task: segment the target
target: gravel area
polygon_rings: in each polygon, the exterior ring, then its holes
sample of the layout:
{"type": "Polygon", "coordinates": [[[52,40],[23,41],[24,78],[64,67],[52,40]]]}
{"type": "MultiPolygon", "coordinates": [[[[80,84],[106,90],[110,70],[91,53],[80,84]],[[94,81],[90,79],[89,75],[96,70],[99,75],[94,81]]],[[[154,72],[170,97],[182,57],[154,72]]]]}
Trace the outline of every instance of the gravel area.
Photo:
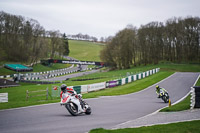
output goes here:
{"type": "Polygon", "coordinates": [[[145,126],[149,126],[161,124],[175,123],[179,122],[188,121],[196,120],[200,120],[200,109],[192,109],[194,110],[190,110],[175,112],[163,112],[153,113],[149,115],[143,117],[130,121],[128,121],[124,123],[117,125],[111,128],[112,129],[129,128],[133,128],[145,126]]]}

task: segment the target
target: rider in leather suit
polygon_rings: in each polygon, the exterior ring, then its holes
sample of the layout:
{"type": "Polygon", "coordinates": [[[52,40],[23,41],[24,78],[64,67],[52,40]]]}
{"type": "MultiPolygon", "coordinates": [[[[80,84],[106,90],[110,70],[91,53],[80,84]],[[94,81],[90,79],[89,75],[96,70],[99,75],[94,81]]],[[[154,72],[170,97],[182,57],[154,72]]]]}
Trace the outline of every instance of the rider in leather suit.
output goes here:
{"type": "Polygon", "coordinates": [[[78,106],[78,113],[84,112],[86,111],[82,109],[81,104],[81,96],[82,98],[81,94],[77,94],[77,92],[72,88],[67,88],[67,85],[66,84],[62,84],[61,87],[61,92],[60,96],[61,98],[63,93],[67,93],[68,95],[75,96],[77,100],[75,101],[78,106]]]}
{"type": "Polygon", "coordinates": [[[159,99],[160,97],[160,93],[162,92],[166,92],[168,95],[168,92],[163,88],[159,87],[159,85],[156,86],[156,92],[159,99]]]}

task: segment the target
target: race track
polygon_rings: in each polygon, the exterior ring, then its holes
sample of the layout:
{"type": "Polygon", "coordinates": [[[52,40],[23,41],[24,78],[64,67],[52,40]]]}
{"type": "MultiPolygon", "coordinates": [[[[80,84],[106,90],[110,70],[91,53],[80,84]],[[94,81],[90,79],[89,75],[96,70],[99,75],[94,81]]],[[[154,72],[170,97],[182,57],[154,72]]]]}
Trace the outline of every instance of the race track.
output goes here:
{"type": "MultiPolygon", "coordinates": [[[[59,103],[52,104],[39,106],[35,106],[31,107],[7,110],[0,111],[0,132],[3,133],[41,133],[83,133],[87,132],[92,129],[101,127],[106,128],[110,128],[121,123],[141,117],[149,114],[163,107],[168,105],[161,100],[156,97],[155,90],[155,85],[154,85],[144,90],[136,93],[126,95],[118,96],[105,97],[90,99],[85,100],[92,106],[92,115],[83,115],[75,117],[71,116],[65,108],[60,106],[59,103]]],[[[184,96],[190,91],[190,87],[194,84],[200,73],[178,73],[180,72],[174,74],[168,78],[158,84],[168,90],[172,104],[184,96]]]]}

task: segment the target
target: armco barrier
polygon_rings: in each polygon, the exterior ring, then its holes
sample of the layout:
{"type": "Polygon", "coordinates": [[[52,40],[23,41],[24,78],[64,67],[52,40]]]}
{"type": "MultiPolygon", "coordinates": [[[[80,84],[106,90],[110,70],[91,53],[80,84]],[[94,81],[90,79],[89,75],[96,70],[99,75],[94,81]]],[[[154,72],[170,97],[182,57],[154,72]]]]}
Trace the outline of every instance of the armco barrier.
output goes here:
{"type": "MultiPolygon", "coordinates": [[[[76,91],[78,92],[76,93],[85,93],[93,91],[101,90],[102,89],[109,88],[122,85],[138,80],[149,76],[158,72],[159,72],[160,67],[155,69],[151,70],[137,74],[129,76],[125,77],[127,78],[118,79],[111,81],[104,82],[92,84],[87,85],[75,86],[71,86],[67,88],[72,88],[76,91]]],[[[52,97],[59,97],[60,91],[60,89],[54,89],[54,87],[52,87],[52,97]]],[[[57,88],[59,88],[58,86],[57,88]]]]}

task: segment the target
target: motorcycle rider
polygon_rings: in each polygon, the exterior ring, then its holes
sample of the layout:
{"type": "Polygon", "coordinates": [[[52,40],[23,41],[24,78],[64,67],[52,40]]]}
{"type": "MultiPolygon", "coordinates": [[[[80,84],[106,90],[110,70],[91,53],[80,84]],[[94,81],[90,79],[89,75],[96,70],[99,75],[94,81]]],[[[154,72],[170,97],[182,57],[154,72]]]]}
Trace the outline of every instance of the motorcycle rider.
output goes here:
{"type": "Polygon", "coordinates": [[[78,113],[81,113],[86,111],[82,109],[81,104],[81,94],[77,94],[77,92],[72,88],[67,88],[67,85],[66,84],[62,84],[61,86],[61,90],[60,97],[62,97],[62,94],[65,93],[66,93],[71,96],[75,96],[75,97],[77,100],[75,102],[78,107],[78,113]]]}
{"type": "Polygon", "coordinates": [[[158,84],[156,87],[156,92],[158,96],[159,99],[160,97],[160,93],[162,92],[166,92],[168,95],[168,92],[163,88],[161,88],[158,84]]]}

